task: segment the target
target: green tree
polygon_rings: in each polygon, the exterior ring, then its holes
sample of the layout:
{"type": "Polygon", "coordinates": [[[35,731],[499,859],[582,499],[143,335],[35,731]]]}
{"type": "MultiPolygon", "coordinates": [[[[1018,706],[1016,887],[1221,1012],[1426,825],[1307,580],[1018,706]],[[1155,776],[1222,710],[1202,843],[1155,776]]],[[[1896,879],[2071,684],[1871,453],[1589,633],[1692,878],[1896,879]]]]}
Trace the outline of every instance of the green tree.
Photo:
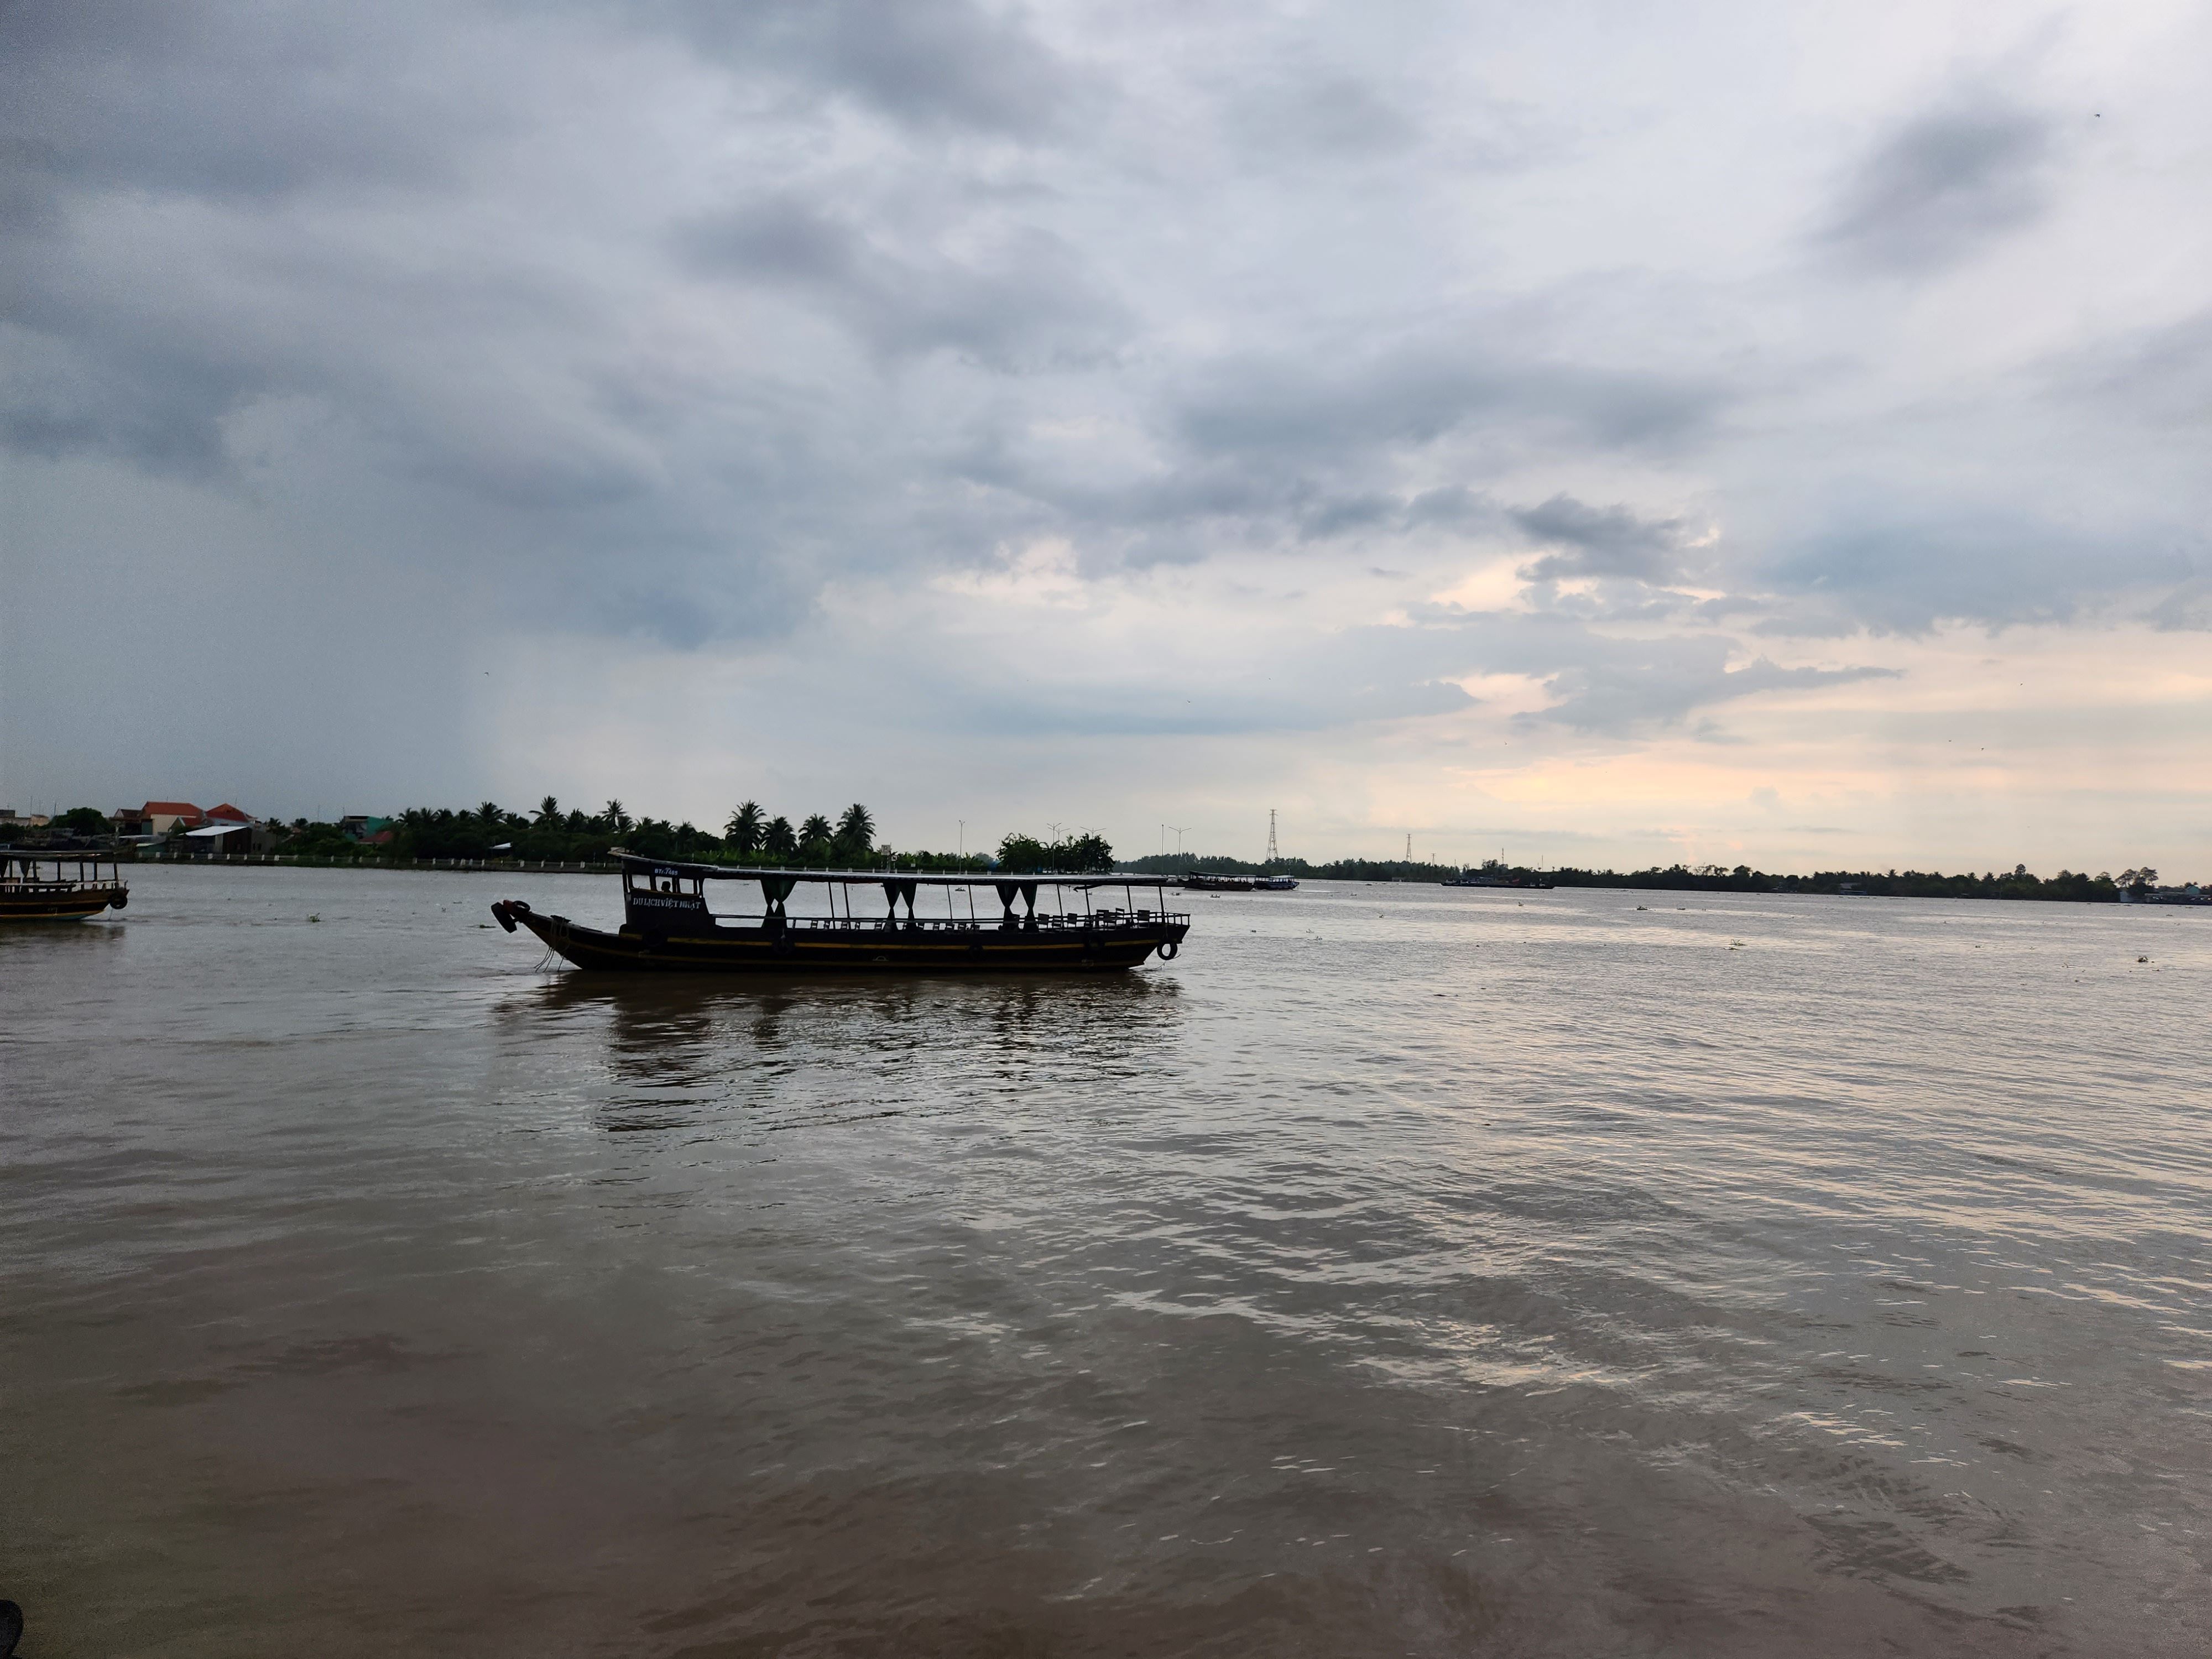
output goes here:
{"type": "Polygon", "coordinates": [[[872,845],[875,834],[875,823],[871,812],[861,804],[856,802],[846,809],[838,822],[836,838],[842,847],[848,848],[860,854],[865,854],[872,845]]]}
{"type": "Polygon", "coordinates": [[[106,815],[97,809],[82,806],[61,813],[51,821],[52,828],[78,834],[90,835],[102,833],[110,827],[106,815]]]}
{"type": "Polygon", "coordinates": [[[797,837],[788,819],[780,815],[769,822],[763,833],[762,851],[769,855],[786,859],[797,852],[798,846],[797,837]]]}
{"type": "Polygon", "coordinates": [[[1064,842],[1054,849],[1060,858],[1059,867],[1068,871],[1086,873],[1109,873],[1115,866],[1111,845],[1101,835],[1085,834],[1064,842]]]}
{"type": "Polygon", "coordinates": [[[1017,831],[1003,838],[999,853],[999,869],[1010,873],[1063,872],[1067,873],[1103,873],[1115,868],[1111,846],[1101,835],[1085,834],[1047,843],[1017,831]]]}
{"type": "Polygon", "coordinates": [[[799,833],[800,861],[810,866],[825,865],[832,861],[834,852],[832,825],[825,816],[817,813],[808,816],[801,824],[799,833]]]}
{"type": "Polygon", "coordinates": [[[488,826],[496,826],[501,823],[503,818],[502,810],[495,803],[487,800],[479,804],[477,811],[477,816],[482,823],[488,826]]]}
{"type": "Polygon", "coordinates": [[[732,814],[726,827],[726,836],[732,849],[741,854],[750,854],[760,851],[763,830],[763,813],[757,801],[748,799],[741,804],[732,814]]]}
{"type": "Polygon", "coordinates": [[[633,827],[633,822],[618,799],[610,799],[606,804],[601,817],[607,828],[617,835],[625,833],[633,827]]]}
{"type": "Polygon", "coordinates": [[[550,825],[558,821],[560,816],[558,803],[555,796],[549,794],[542,799],[538,811],[538,820],[541,824],[550,825]]]}
{"type": "Polygon", "coordinates": [[[998,869],[1006,873],[1036,873],[1047,869],[1047,848],[1035,837],[1020,832],[1012,832],[1003,837],[998,850],[998,869]]]}

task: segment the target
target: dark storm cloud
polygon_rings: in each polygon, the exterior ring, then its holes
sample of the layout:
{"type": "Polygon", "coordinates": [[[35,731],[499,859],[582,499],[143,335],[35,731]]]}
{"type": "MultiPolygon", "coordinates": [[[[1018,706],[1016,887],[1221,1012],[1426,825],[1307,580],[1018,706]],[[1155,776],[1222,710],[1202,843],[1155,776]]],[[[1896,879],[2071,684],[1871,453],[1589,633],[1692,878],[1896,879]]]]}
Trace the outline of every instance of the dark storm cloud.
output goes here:
{"type": "Polygon", "coordinates": [[[969,695],[952,703],[952,715],[963,726],[1006,733],[1055,736],[1206,736],[1316,732],[1347,725],[1452,714],[1474,707],[1476,702],[1457,685],[1438,682],[1338,684],[1329,677],[1309,674],[1294,685],[1211,688],[1194,696],[1164,687],[1065,690],[1030,686],[969,695]]]}
{"type": "MultiPolygon", "coordinates": [[[[1337,359],[1321,350],[1218,358],[1167,379],[1152,407],[1153,466],[1138,476],[1105,480],[1092,467],[1040,461],[1005,431],[972,433],[952,461],[963,477],[1114,549],[1114,562],[1137,568],[1194,562],[1214,550],[1291,541],[1312,547],[1428,527],[1473,536],[1507,526],[1499,508],[1472,484],[1442,485],[1407,495],[1390,487],[1408,459],[1445,443],[1474,443],[1502,457],[1591,451],[1665,454],[1698,440],[1735,394],[1716,380],[1546,357],[1527,348],[1484,349],[1466,342],[1472,327],[1427,345],[1337,359]]],[[[841,247],[803,238],[805,258],[842,259],[841,247]]],[[[1589,558],[1627,560],[1627,546],[1592,546],[1589,558]]]]}
{"type": "Polygon", "coordinates": [[[774,284],[839,317],[876,351],[897,356],[945,348],[998,368],[1093,358],[1125,333],[1129,320],[1066,241],[1043,230],[1021,227],[997,234],[978,255],[958,259],[931,247],[914,252],[897,252],[811,203],[783,195],[757,201],[685,227],[676,238],[679,252],[695,271],[722,280],[774,284]]]}
{"type": "Polygon", "coordinates": [[[0,155],[21,189],[36,189],[49,204],[66,187],[102,187],[218,198],[267,198],[310,187],[449,183],[463,138],[496,130],[502,112],[455,73],[422,72],[421,41],[442,19],[402,0],[337,17],[319,9],[276,4],[72,3],[11,5],[0,14],[0,155]]]}
{"type": "Polygon", "coordinates": [[[113,456],[154,471],[210,475],[225,464],[219,419],[256,381],[246,366],[136,335],[82,342],[26,325],[28,318],[51,321],[51,313],[14,295],[10,320],[0,325],[0,443],[19,453],[48,458],[87,452],[113,456]]]}
{"type": "Polygon", "coordinates": [[[2114,597],[2150,584],[2172,584],[2190,578],[2202,554],[2149,534],[2094,537],[2026,514],[1994,509],[1912,512],[1901,501],[1888,514],[1849,516],[1760,564],[1753,578],[1780,602],[1778,614],[1756,625],[1760,633],[1804,637],[1869,631],[1924,635],[1942,623],[1960,621],[1995,627],[2068,622],[2105,609],[2114,597]]]}
{"type": "Polygon", "coordinates": [[[2104,416],[2169,428],[2212,428],[2212,309],[2204,309],[2160,327],[2132,331],[2067,354],[2044,368],[2045,395],[2063,404],[2093,404],[2104,416]]]}
{"type": "Polygon", "coordinates": [[[1486,528],[1498,522],[1501,511],[1486,495],[1463,485],[1440,486],[1418,493],[1406,503],[1406,519],[1410,526],[1439,526],[1465,529],[1486,528]]]}
{"type": "Polygon", "coordinates": [[[1400,155],[1419,143],[1422,131],[1404,101],[1368,81],[1336,70],[1323,70],[1282,76],[1238,95],[1231,104],[1231,128],[1253,156],[1275,165],[1305,165],[1319,158],[1368,161],[1400,155]]]}
{"type": "MultiPolygon", "coordinates": [[[[653,155],[647,131],[618,101],[670,71],[672,39],[713,50],[758,104],[755,131],[786,134],[832,94],[908,126],[1037,134],[1089,94],[1012,12],[930,4],[646,9],[646,33],[606,33],[606,14],[453,7],[340,14],[310,6],[17,7],[0,15],[0,191],[11,233],[0,245],[0,443],[27,455],[104,454],[137,468],[253,489],[336,466],[325,506],[388,520],[392,556],[539,568],[526,611],[565,594],[571,623],[687,644],[779,626],[836,570],[972,557],[1010,522],[884,430],[884,398],[824,351],[789,345],[736,370],[640,347],[676,276],[747,287],[818,313],[882,361],[944,353],[994,374],[1097,361],[1124,333],[1127,318],[1065,238],[1010,213],[950,208],[918,229],[913,216],[841,212],[836,191],[741,191],[737,209],[672,220],[642,251],[567,127],[596,120],[625,166],[653,155]],[[602,60],[619,66],[572,112],[573,75],[602,60]],[[632,254],[673,249],[660,272],[632,254]]],[[[653,195],[643,175],[618,206],[653,195]]]]}
{"type": "Polygon", "coordinates": [[[1863,666],[1838,669],[1784,668],[1762,657],[1736,670],[1727,669],[1728,641],[1703,639],[1638,643],[1601,654],[1592,662],[1561,668],[1546,682],[1557,702],[1539,714],[1524,717],[1524,723],[1555,722],[1581,732],[1619,735],[1649,728],[1680,726],[1693,710],[1765,692],[1807,690],[1878,678],[1900,678],[1895,670],[1863,666]]]}
{"type": "MultiPolygon", "coordinates": [[[[435,204],[455,191],[464,158],[495,132],[513,131],[519,113],[426,41],[466,57],[448,13],[396,4],[341,19],[316,7],[114,4],[81,5],[15,5],[0,13],[0,198],[9,206],[9,235],[0,241],[0,313],[9,333],[0,381],[0,441],[29,453],[106,453],[161,471],[213,473],[225,467],[222,422],[257,397],[333,392],[372,428],[380,421],[336,368],[387,309],[434,318],[465,298],[459,284],[410,271],[396,287],[284,226],[282,215],[315,191],[327,203],[388,191],[435,204]],[[271,261],[253,289],[219,266],[243,247],[271,261]]],[[[502,298],[509,316],[528,319],[536,308],[526,283],[502,298]]],[[[419,426],[417,413],[392,409],[394,430],[419,426]]]]}
{"type": "MultiPolygon", "coordinates": [[[[283,244],[282,278],[252,294],[239,291],[206,245],[189,245],[190,266],[153,282],[118,281],[113,247],[82,235],[42,249],[0,251],[18,347],[0,372],[0,431],[15,447],[47,455],[80,450],[113,455],[159,471],[237,476],[240,428],[259,410],[316,416],[299,427],[346,437],[354,465],[386,468],[480,491],[524,510],[557,509],[636,493],[654,470],[589,370],[565,350],[564,331],[587,336],[597,323],[577,294],[520,270],[504,271],[495,302],[483,292],[484,272],[360,270],[332,248],[283,244]],[[480,330],[472,320],[495,303],[499,326],[480,330]]],[[[207,226],[208,240],[260,252],[268,228],[195,214],[175,222],[207,226]]]]}
{"type": "Polygon", "coordinates": [[[1562,492],[1534,507],[1510,509],[1507,517],[1532,542],[1550,550],[1522,572],[1525,579],[1542,581],[1583,576],[1624,577],[1652,583],[1670,580],[1679,568],[1682,534],[1681,520],[1642,520],[1623,503],[1596,509],[1562,492]]]}
{"type": "Polygon", "coordinates": [[[1346,361],[1316,350],[1229,359],[1207,366],[1180,398],[1176,424],[1185,442],[1199,453],[1274,458],[1354,458],[1379,450],[1425,445],[1472,426],[1507,427],[1531,437],[1615,448],[1668,448],[1701,433],[1734,394],[1724,384],[1702,377],[1601,366],[1534,354],[1507,343],[1444,337],[1346,361]]]}
{"type": "Polygon", "coordinates": [[[1762,656],[1733,670],[1727,665],[1738,649],[1734,641],[1717,635],[1650,639],[1617,637],[1554,616],[1534,625],[1493,613],[1473,617],[1444,633],[1460,632],[1477,665],[1464,672],[1525,674],[1540,679],[1553,702],[1545,709],[1519,717],[1522,725],[1559,725],[1581,732],[1619,736],[1681,726],[1697,710],[1765,692],[1805,690],[1894,676],[1893,671],[1873,667],[1784,668],[1762,656]]]}
{"type": "Polygon", "coordinates": [[[2162,631],[2191,631],[2212,632],[2212,580],[2198,580],[2182,584],[2153,607],[2147,617],[2153,625],[2162,631]]]}
{"type": "Polygon", "coordinates": [[[1681,726],[1698,711],[1749,696],[1897,677],[1893,670],[1863,666],[1785,668],[1762,656],[1730,669],[1740,647],[1724,637],[1621,638],[1567,612],[1471,612],[1433,605],[1414,607],[1409,624],[1357,627],[1332,635],[1302,653],[1291,684],[1228,695],[1212,691],[1188,702],[1166,693],[1092,711],[1089,718],[1107,730],[1128,710],[1208,730],[1305,729],[1354,720],[1449,712],[1474,704],[1455,681],[1472,676],[1522,675],[1539,682],[1552,701],[1547,708],[1516,718],[1523,726],[1559,726],[1583,733],[1619,738],[1681,726]]]}
{"type": "Polygon", "coordinates": [[[1164,684],[1000,683],[988,676],[988,665],[962,665],[963,688],[926,715],[1009,732],[1040,729],[1081,734],[1198,734],[1311,731],[1364,721],[1449,714],[1478,706],[1458,681],[1473,676],[1521,676],[1538,682],[1549,700],[1547,708],[1514,717],[1523,728],[1553,727],[1615,739],[1686,728],[1699,712],[1756,696],[1899,677],[1886,667],[1784,667],[1761,655],[1732,668],[1741,647],[1726,637],[1621,638],[1587,618],[1560,611],[1475,611],[1417,605],[1408,623],[1349,627],[1304,642],[1293,670],[1263,658],[1240,679],[1200,672],[1164,684]]]}
{"type": "Polygon", "coordinates": [[[1395,497],[1370,493],[1338,497],[1317,505],[1300,517],[1297,533],[1302,542],[1325,540],[1361,531],[1395,525],[1403,520],[1403,505],[1395,497]]]}
{"type": "Polygon", "coordinates": [[[1042,44],[1019,10],[988,9],[962,0],[644,0],[631,15],[672,27],[701,52],[750,79],[771,68],[823,88],[849,95],[911,126],[963,128],[1025,137],[1044,136],[1099,94],[1099,85],[1042,44]]]}
{"type": "Polygon", "coordinates": [[[1875,147],[1842,188],[1819,240],[1855,264],[1907,273],[1926,272],[1954,264],[2042,215],[2051,198],[2055,125],[2051,117],[2005,101],[1965,100],[1913,117],[1875,147]]]}

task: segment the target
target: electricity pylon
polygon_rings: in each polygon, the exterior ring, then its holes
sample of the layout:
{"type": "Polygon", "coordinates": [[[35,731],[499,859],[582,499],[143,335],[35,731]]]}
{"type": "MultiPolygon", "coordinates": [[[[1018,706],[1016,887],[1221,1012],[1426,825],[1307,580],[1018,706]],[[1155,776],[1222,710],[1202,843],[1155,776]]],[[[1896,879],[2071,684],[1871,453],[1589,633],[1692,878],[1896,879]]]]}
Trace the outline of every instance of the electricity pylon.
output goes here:
{"type": "Polygon", "coordinates": [[[1279,861],[1276,828],[1276,809],[1271,809],[1269,827],[1267,847],[1266,862],[1271,866],[1279,861]]]}

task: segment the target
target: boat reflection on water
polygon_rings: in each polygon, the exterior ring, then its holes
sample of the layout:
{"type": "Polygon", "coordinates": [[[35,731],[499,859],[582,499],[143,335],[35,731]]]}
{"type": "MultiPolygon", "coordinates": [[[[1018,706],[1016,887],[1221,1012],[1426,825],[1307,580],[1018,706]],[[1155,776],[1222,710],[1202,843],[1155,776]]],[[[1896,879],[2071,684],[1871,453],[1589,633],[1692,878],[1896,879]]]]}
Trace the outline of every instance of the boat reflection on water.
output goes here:
{"type": "Polygon", "coordinates": [[[1119,1074],[1155,1073],[1179,1045],[1186,998],[1175,980],[1125,974],[1044,981],[1028,974],[865,979],[842,975],[754,977],[562,975],[505,1001],[500,1022],[526,1040],[532,1025],[558,1024],[572,1045],[580,1024],[601,1025],[608,1072],[591,1091],[590,1117],[607,1132],[720,1127],[742,1133],[942,1109],[948,1069],[976,1094],[1006,1097],[1011,1115],[1064,1082],[1072,1093],[1088,1093],[1119,1074]]]}

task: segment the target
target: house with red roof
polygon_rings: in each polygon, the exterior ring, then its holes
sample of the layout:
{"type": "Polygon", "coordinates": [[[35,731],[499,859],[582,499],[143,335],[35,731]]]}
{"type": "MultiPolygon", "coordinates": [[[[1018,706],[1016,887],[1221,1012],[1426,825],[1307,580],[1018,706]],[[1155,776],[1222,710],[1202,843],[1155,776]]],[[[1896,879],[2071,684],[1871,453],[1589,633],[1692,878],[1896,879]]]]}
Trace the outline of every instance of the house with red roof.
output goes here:
{"type": "Polygon", "coordinates": [[[113,816],[118,834],[146,836],[163,836],[180,824],[186,830],[197,828],[207,822],[209,815],[194,804],[180,801],[148,801],[139,809],[121,809],[113,816]]]}
{"type": "Polygon", "coordinates": [[[248,814],[232,805],[226,803],[209,810],[204,816],[208,823],[227,823],[242,825],[249,825],[258,822],[248,814]]]}

